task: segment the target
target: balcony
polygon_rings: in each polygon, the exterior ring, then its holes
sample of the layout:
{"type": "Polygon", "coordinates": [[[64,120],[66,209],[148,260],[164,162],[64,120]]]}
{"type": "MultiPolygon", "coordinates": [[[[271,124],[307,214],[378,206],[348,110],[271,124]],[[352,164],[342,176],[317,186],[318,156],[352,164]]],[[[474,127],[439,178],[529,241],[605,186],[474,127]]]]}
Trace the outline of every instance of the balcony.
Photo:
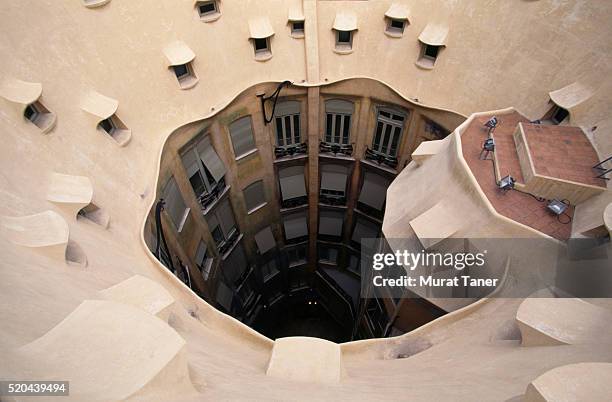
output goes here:
{"type": "Polygon", "coordinates": [[[289,199],[281,201],[281,209],[284,209],[282,210],[297,208],[308,204],[308,196],[306,195],[289,199]]]}
{"type": "Polygon", "coordinates": [[[366,161],[374,162],[373,165],[378,165],[378,167],[389,168],[395,172],[399,162],[397,158],[393,156],[383,154],[379,152],[367,148],[364,157],[366,161]]]}
{"type": "Polygon", "coordinates": [[[201,194],[197,199],[199,203],[204,214],[208,212],[215,203],[215,202],[219,200],[225,192],[225,190],[229,188],[225,182],[225,178],[221,178],[217,184],[212,188],[210,192],[201,194]]]}
{"type": "Polygon", "coordinates": [[[306,142],[285,146],[274,146],[274,153],[276,161],[281,160],[294,159],[300,157],[307,157],[308,151],[308,147],[306,142]]]}
{"type": "Polygon", "coordinates": [[[319,151],[321,156],[346,157],[352,157],[353,153],[353,144],[341,144],[329,143],[322,140],[319,145],[319,151]]]}
{"type": "Polygon", "coordinates": [[[347,201],[345,193],[340,191],[326,190],[321,190],[319,198],[319,203],[332,206],[345,206],[347,201]]]}
{"type": "Polygon", "coordinates": [[[226,240],[221,242],[217,245],[220,256],[221,255],[225,258],[242,237],[239,231],[235,229],[226,240]]]}

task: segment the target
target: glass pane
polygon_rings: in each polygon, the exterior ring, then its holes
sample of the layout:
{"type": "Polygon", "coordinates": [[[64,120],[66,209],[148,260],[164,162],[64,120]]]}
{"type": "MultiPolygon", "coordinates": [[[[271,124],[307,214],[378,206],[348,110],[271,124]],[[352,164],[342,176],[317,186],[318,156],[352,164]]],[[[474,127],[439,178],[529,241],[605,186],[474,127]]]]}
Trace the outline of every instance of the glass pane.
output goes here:
{"type": "Polygon", "coordinates": [[[329,143],[333,142],[332,141],[332,134],[331,136],[332,130],[332,114],[327,114],[326,117],[326,132],[325,141],[329,143]]]}
{"type": "Polygon", "coordinates": [[[276,126],[277,140],[277,144],[278,146],[282,146],[284,145],[284,141],[282,127],[282,119],[281,117],[277,117],[276,120],[276,126]]]}
{"type": "Polygon", "coordinates": [[[338,31],[338,42],[341,43],[350,43],[351,37],[351,32],[349,31],[338,31]]]}
{"type": "Polygon", "coordinates": [[[438,53],[438,46],[426,45],[425,55],[430,56],[428,57],[436,58],[438,53]]]}
{"type": "Polygon", "coordinates": [[[293,116],[294,128],[294,133],[295,143],[301,143],[300,128],[300,117],[299,115],[295,115],[293,116]]]}
{"type": "Polygon", "coordinates": [[[397,147],[401,136],[401,128],[399,127],[395,127],[394,129],[394,133],[393,138],[391,144],[391,148],[389,153],[390,155],[395,156],[397,151],[397,147]]]}
{"type": "Polygon", "coordinates": [[[339,115],[334,115],[334,133],[333,142],[336,143],[340,143],[340,136],[341,116],[339,115]]]}
{"type": "Polygon", "coordinates": [[[379,149],[380,151],[380,144],[383,127],[383,123],[378,121],[376,131],[373,143],[373,149],[378,151],[379,149]]]}
{"type": "Polygon", "coordinates": [[[349,144],[350,138],[350,125],[351,117],[350,115],[346,115],[345,117],[344,115],[343,134],[343,139],[342,143],[345,144],[349,144]]]}
{"type": "Polygon", "coordinates": [[[174,70],[177,77],[178,78],[180,78],[188,74],[188,72],[187,65],[176,65],[175,67],[174,65],[174,70]]]}
{"type": "Polygon", "coordinates": [[[262,38],[264,39],[254,39],[255,45],[255,50],[257,51],[262,50],[266,50],[268,47],[266,38],[262,38]]]}
{"type": "Polygon", "coordinates": [[[212,189],[217,183],[216,181],[209,170],[204,163],[202,163],[204,170],[206,178],[207,183],[204,184],[207,185],[208,190],[212,189]]]}
{"type": "Polygon", "coordinates": [[[286,144],[289,145],[293,144],[292,135],[291,120],[291,116],[285,116],[284,120],[285,124],[284,129],[285,127],[285,132],[286,144]]]}
{"type": "Polygon", "coordinates": [[[404,26],[404,22],[401,20],[392,20],[391,22],[391,26],[394,28],[398,29],[403,30],[404,26]]]}
{"type": "Polygon", "coordinates": [[[390,140],[391,133],[392,127],[391,125],[385,124],[384,132],[383,137],[383,141],[381,145],[380,151],[384,153],[388,153],[387,148],[389,144],[390,140]]]}
{"type": "Polygon", "coordinates": [[[214,228],[211,234],[216,244],[218,245],[224,241],[225,239],[222,232],[220,227],[218,226],[214,228]]]}
{"type": "Polygon", "coordinates": [[[214,2],[206,2],[208,3],[204,3],[199,6],[200,14],[203,15],[209,13],[213,13],[216,11],[214,2]]]}
{"type": "Polygon", "coordinates": [[[189,180],[196,196],[197,197],[205,193],[206,191],[205,185],[199,172],[197,172],[189,178],[189,180]]]}

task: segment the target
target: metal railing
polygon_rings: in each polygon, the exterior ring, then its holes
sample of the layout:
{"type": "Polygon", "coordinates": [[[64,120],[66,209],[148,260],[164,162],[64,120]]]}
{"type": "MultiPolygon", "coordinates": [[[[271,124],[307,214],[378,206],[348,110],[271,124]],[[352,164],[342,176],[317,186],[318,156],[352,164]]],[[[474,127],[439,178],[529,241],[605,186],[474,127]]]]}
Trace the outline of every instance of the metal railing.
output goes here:
{"type": "Polygon", "coordinates": [[[275,146],[274,149],[275,158],[278,159],[285,157],[298,155],[303,154],[308,154],[307,142],[297,144],[285,146],[275,146]]]}
{"type": "Polygon", "coordinates": [[[352,156],[353,152],[353,144],[341,144],[329,143],[322,140],[319,145],[319,149],[320,153],[331,153],[335,155],[340,154],[347,156],[352,156]]]}
{"type": "Polygon", "coordinates": [[[385,165],[393,169],[396,169],[398,165],[398,159],[395,157],[383,154],[373,150],[367,148],[364,156],[366,160],[369,160],[375,162],[380,165],[385,165]]]}
{"type": "Polygon", "coordinates": [[[218,200],[221,195],[227,186],[226,187],[225,178],[221,178],[217,184],[212,188],[210,192],[202,194],[198,197],[198,201],[200,204],[203,211],[207,210],[216,200],[218,200]]]}

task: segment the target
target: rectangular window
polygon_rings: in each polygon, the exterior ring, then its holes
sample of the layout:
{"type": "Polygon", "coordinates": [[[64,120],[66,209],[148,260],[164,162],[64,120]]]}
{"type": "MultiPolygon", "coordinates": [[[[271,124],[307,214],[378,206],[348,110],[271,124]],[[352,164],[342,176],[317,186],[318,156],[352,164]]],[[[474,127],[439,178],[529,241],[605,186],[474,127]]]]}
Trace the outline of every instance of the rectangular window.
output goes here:
{"type": "Polygon", "coordinates": [[[292,23],[292,33],[295,34],[303,34],[304,32],[304,21],[295,21],[293,22],[292,23]]]}
{"type": "Polygon", "coordinates": [[[385,109],[379,109],[377,119],[377,123],[372,146],[373,150],[384,155],[394,157],[396,156],[400,139],[402,134],[405,116],[385,109]]]}
{"type": "Polygon", "coordinates": [[[350,137],[351,119],[353,111],[353,103],[348,101],[340,100],[330,100],[326,102],[326,116],[325,139],[326,143],[345,145],[350,143],[350,137]]]}
{"type": "Polygon", "coordinates": [[[206,244],[201,240],[196,251],[195,261],[205,281],[209,278],[212,265],[213,260],[214,259],[208,256],[208,250],[206,244]]]}
{"type": "Polygon", "coordinates": [[[283,216],[283,225],[285,233],[285,239],[288,241],[298,242],[307,239],[308,237],[307,216],[305,212],[300,212],[302,213],[297,213],[283,216]]]}
{"type": "Polygon", "coordinates": [[[226,243],[236,231],[236,225],[232,209],[229,201],[226,197],[211,213],[206,216],[206,219],[213,238],[219,249],[222,249],[226,244],[226,243]]]}
{"type": "Polygon", "coordinates": [[[226,172],[225,166],[214,149],[209,136],[205,136],[193,146],[189,146],[181,155],[182,163],[196,197],[203,207],[207,207],[218,197],[225,187],[225,183],[224,176],[226,172]]]}
{"type": "Polygon", "coordinates": [[[176,77],[180,80],[185,77],[189,75],[189,69],[187,64],[180,64],[182,65],[177,65],[173,66],[176,77]]]}
{"type": "Polygon", "coordinates": [[[51,112],[39,101],[36,101],[32,103],[27,105],[24,111],[24,117],[44,132],[48,132],[54,125],[56,120],[55,114],[51,112]]]}
{"type": "Polygon", "coordinates": [[[429,45],[425,45],[424,56],[434,60],[437,58],[439,50],[439,46],[429,45]]]}
{"type": "Polygon", "coordinates": [[[307,252],[306,245],[296,245],[298,246],[291,247],[286,249],[287,254],[289,262],[289,266],[291,267],[304,264],[307,262],[307,252]]]}
{"type": "Polygon", "coordinates": [[[264,282],[272,278],[279,270],[278,270],[276,261],[273,257],[266,262],[262,264],[260,268],[262,276],[264,282]]]}
{"type": "Polygon", "coordinates": [[[319,214],[319,226],[318,231],[319,235],[323,238],[329,237],[334,239],[331,240],[337,240],[342,236],[342,232],[344,217],[344,211],[329,210],[321,210],[319,214]]]}
{"type": "Polygon", "coordinates": [[[319,261],[336,265],[337,263],[338,253],[338,249],[333,247],[330,247],[326,245],[319,245],[319,261]]]}
{"type": "Polygon", "coordinates": [[[301,205],[307,203],[307,199],[305,183],[304,168],[303,164],[298,166],[291,166],[279,170],[279,178],[282,204],[285,208],[301,205]]]}
{"type": "Polygon", "coordinates": [[[346,191],[348,172],[348,167],[341,165],[323,164],[321,168],[320,201],[327,204],[334,205],[346,205],[346,191]]]}
{"type": "Polygon", "coordinates": [[[555,106],[554,110],[552,114],[552,118],[551,119],[553,123],[557,125],[564,121],[569,115],[569,112],[565,109],[559,106],[555,106]]]}
{"type": "Polygon", "coordinates": [[[232,251],[231,254],[224,259],[222,269],[222,276],[226,281],[226,283],[231,284],[237,285],[240,279],[248,267],[246,256],[241,242],[240,241],[232,251]]]}
{"type": "Polygon", "coordinates": [[[217,303],[221,306],[227,311],[229,312],[232,306],[233,294],[232,290],[223,282],[219,280],[216,295],[216,299],[217,303]]]}
{"type": "Polygon", "coordinates": [[[174,177],[170,177],[162,192],[165,203],[165,207],[164,208],[170,217],[176,228],[179,232],[181,231],[188,215],[189,210],[186,206],[180,193],[175,180],[174,177]]]}
{"type": "Polygon", "coordinates": [[[267,51],[268,49],[268,39],[266,38],[255,38],[254,41],[255,47],[255,51],[258,52],[263,51],[267,51]]]}
{"type": "MultiPolygon", "coordinates": [[[[377,211],[382,213],[384,204],[385,202],[387,189],[390,183],[390,180],[383,176],[382,176],[365,170],[362,188],[359,194],[358,203],[358,208],[368,213],[373,211],[377,211]]],[[[370,214],[378,217],[380,214],[370,214]]]]}
{"type": "Polygon", "coordinates": [[[392,19],[390,23],[390,28],[399,32],[403,32],[404,28],[404,21],[402,20],[392,19]]]}
{"type": "Polygon", "coordinates": [[[276,247],[276,242],[273,235],[271,228],[267,226],[254,235],[256,244],[260,254],[264,254],[268,251],[276,247]]]}
{"type": "Polygon", "coordinates": [[[243,191],[244,196],[247,210],[247,213],[250,213],[267,203],[266,202],[264,192],[263,181],[259,180],[246,187],[243,191]]]}
{"type": "Polygon", "coordinates": [[[350,44],[351,42],[351,31],[337,31],[337,42],[340,44],[350,44]]]}
{"type": "Polygon", "coordinates": [[[229,129],[235,156],[238,159],[257,149],[254,140],[252,127],[251,116],[249,115],[239,119],[230,124],[229,129]]]}
{"type": "Polygon", "coordinates": [[[285,101],[287,102],[278,103],[275,109],[275,121],[277,142],[277,146],[281,147],[295,145],[301,143],[300,122],[300,103],[296,101],[285,101]]]}
{"type": "Polygon", "coordinates": [[[24,112],[24,116],[30,121],[34,123],[36,120],[39,114],[39,112],[34,104],[30,104],[28,105],[27,105],[25,110],[24,112]]]}
{"type": "Polygon", "coordinates": [[[217,13],[216,2],[217,1],[203,1],[198,3],[197,5],[200,16],[203,16],[212,14],[217,13]]]}
{"type": "Polygon", "coordinates": [[[351,239],[355,244],[361,247],[363,239],[372,239],[377,238],[378,234],[380,231],[380,226],[377,224],[361,217],[357,217],[357,221],[355,225],[351,239]]]}
{"type": "Polygon", "coordinates": [[[360,269],[360,258],[359,256],[355,254],[351,254],[349,258],[349,263],[347,268],[348,270],[357,274],[360,274],[361,270],[360,269]]]}

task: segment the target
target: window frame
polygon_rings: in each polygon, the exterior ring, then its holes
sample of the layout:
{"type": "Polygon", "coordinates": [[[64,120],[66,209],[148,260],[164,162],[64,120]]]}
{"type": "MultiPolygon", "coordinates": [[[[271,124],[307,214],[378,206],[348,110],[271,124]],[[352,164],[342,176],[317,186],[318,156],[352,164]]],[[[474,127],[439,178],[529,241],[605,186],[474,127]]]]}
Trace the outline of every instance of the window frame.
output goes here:
{"type": "Polygon", "coordinates": [[[290,21],[291,27],[291,34],[295,36],[303,36],[305,33],[305,22],[306,21],[303,20],[299,21],[290,21]],[[295,25],[297,24],[301,24],[301,28],[296,28],[295,25]]]}
{"type": "Polygon", "coordinates": [[[230,140],[236,161],[238,161],[251,154],[258,150],[257,145],[255,138],[253,126],[253,120],[251,114],[242,116],[234,120],[229,124],[227,128],[230,136],[230,140]],[[248,119],[250,128],[250,134],[252,142],[252,148],[241,153],[242,154],[237,154],[235,145],[236,143],[234,135],[232,133],[232,126],[242,120],[245,120],[248,119]]]}
{"type": "Polygon", "coordinates": [[[212,266],[214,259],[210,252],[207,244],[204,240],[200,239],[194,258],[196,265],[201,273],[204,280],[206,281],[211,278],[212,266]],[[200,248],[203,244],[204,253],[203,257],[200,262],[198,256],[200,248]]]}
{"type": "Polygon", "coordinates": [[[388,34],[393,37],[399,37],[403,36],[405,30],[408,23],[407,19],[402,19],[387,17],[387,22],[385,32],[388,34]],[[400,23],[402,24],[401,28],[399,27],[395,27],[394,24],[396,23],[400,23]]]}
{"type": "Polygon", "coordinates": [[[404,132],[408,118],[408,113],[386,106],[377,106],[375,124],[371,145],[372,150],[380,154],[390,157],[396,158],[400,152],[404,132]],[[393,116],[402,117],[401,122],[393,117],[393,116]],[[386,112],[390,117],[380,115],[386,112]],[[379,135],[378,128],[382,124],[379,135]],[[387,127],[390,127],[390,131],[387,131],[387,127]],[[399,128],[399,134],[396,133],[399,128]],[[392,147],[395,142],[395,148],[392,147]],[[380,137],[378,142],[375,141],[380,137]]]}
{"type": "Polygon", "coordinates": [[[162,196],[167,203],[168,201],[168,191],[170,191],[169,187],[172,182],[174,183],[173,187],[175,188],[177,195],[182,203],[183,207],[183,212],[181,216],[176,223],[175,220],[168,208],[164,208],[170,219],[174,225],[178,233],[180,233],[184,227],[190,211],[190,209],[185,202],[175,177],[172,175],[167,179],[166,183],[162,189],[162,196]]]}
{"type": "Polygon", "coordinates": [[[206,216],[206,221],[216,247],[220,251],[225,245],[238,231],[238,227],[235,215],[230,200],[226,197],[218,202],[218,203],[206,216]],[[233,218],[233,226],[230,228],[224,228],[225,224],[220,213],[221,209],[225,202],[227,202],[233,218]],[[218,242],[214,235],[217,230],[218,228],[223,238],[218,242]],[[212,226],[210,224],[212,215],[218,225],[212,226]]]}
{"type": "Polygon", "coordinates": [[[293,112],[289,113],[275,114],[274,119],[274,129],[276,145],[278,147],[284,148],[296,146],[302,143],[302,130],[301,123],[302,125],[301,110],[301,102],[296,100],[286,100],[281,103],[294,102],[298,104],[298,109],[297,113],[293,112]],[[289,137],[287,134],[287,119],[289,117],[290,133],[289,137]],[[279,134],[282,134],[282,145],[280,142],[279,134]],[[286,139],[291,139],[291,143],[287,143],[286,139]],[[280,132],[279,131],[279,120],[281,121],[280,132]],[[297,128],[297,136],[296,133],[296,126],[297,128]]]}
{"type": "Polygon", "coordinates": [[[354,38],[354,30],[340,30],[334,29],[335,33],[335,51],[339,53],[348,53],[352,52],[353,48],[354,38]],[[348,35],[348,40],[342,40],[341,35],[348,35]]]}
{"type": "MultiPolygon", "coordinates": [[[[180,154],[181,162],[188,180],[192,189],[194,192],[196,199],[199,199],[202,195],[211,194],[221,181],[224,181],[225,175],[220,181],[216,181],[209,169],[206,166],[202,160],[197,148],[199,144],[209,138],[211,134],[204,134],[204,136],[181,150],[180,154]],[[195,154],[197,167],[198,167],[196,174],[198,174],[204,187],[204,192],[198,194],[191,181],[191,180],[194,175],[189,176],[189,172],[187,172],[187,168],[184,166],[183,159],[189,152],[195,154]]],[[[212,140],[209,145],[212,147],[212,140]]]]}
{"type": "Polygon", "coordinates": [[[245,206],[247,210],[247,215],[249,215],[260,209],[266,205],[267,205],[267,202],[265,194],[265,188],[263,179],[260,179],[253,182],[248,185],[242,190],[245,201],[245,206]],[[249,204],[247,194],[247,190],[253,188],[257,185],[261,186],[261,194],[262,202],[249,208],[249,204]]]}
{"type": "Polygon", "coordinates": [[[326,143],[338,145],[349,145],[351,142],[351,136],[353,121],[353,116],[355,113],[355,105],[353,101],[342,99],[329,99],[325,101],[324,112],[325,117],[324,120],[325,124],[323,136],[326,143]],[[328,110],[328,104],[334,101],[338,101],[350,103],[352,106],[351,114],[328,110]],[[348,119],[348,132],[345,133],[345,125],[348,119]],[[336,126],[339,119],[340,121],[340,126],[336,126]]]}

